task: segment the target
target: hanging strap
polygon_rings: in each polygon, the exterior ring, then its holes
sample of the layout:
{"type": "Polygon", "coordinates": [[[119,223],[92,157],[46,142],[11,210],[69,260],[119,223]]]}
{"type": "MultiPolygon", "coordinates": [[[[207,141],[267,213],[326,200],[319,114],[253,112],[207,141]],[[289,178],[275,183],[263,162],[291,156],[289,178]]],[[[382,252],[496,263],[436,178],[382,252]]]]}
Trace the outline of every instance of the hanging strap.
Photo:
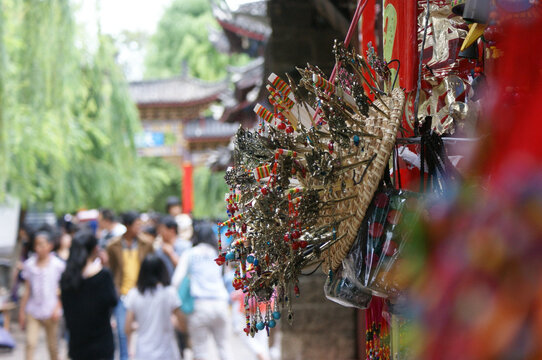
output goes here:
{"type": "Polygon", "coordinates": [[[424,123],[420,128],[421,135],[420,148],[420,190],[422,193],[425,189],[425,164],[428,168],[428,182],[427,190],[432,189],[444,193],[451,182],[461,181],[462,177],[453,164],[449,160],[442,137],[431,130],[432,116],[427,116],[424,123]]]}
{"type": "Polygon", "coordinates": [[[389,164],[387,164],[383,175],[383,181],[386,187],[391,188],[389,189],[394,188],[393,183],[391,179],[390,172],[389,164]]]}

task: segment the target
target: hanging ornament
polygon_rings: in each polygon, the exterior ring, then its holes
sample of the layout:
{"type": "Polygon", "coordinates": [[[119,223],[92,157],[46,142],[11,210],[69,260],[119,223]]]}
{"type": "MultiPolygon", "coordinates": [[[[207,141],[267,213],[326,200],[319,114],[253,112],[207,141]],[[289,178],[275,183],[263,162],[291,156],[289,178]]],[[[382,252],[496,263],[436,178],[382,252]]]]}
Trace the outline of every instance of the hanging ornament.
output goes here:
{"type": "Polygon", "coordinates": [[[336,268],[341,262],[355,238],[360,223],[383,174],[393,147],[403,109],[404,95],[399,86],[390,92],[392,79],[386,63],[372,53],[369,60],[337,43],[333,50],[337,61],[337,76],[327,81],[321,69],[310,65],[300,70],[301,78],[300,83],[287,82],[273,74],[269,78],[270,102],[273,106],[273,112],[259,104],[253,109],[266,125],[266,131],[260,133],[239,129],[234,141],[234,166],[227,171],[225,179],[232,190],[227,198],[229,219],[218,226],[227,228],[226,235],[233,237],[229,249],[221,249],[216,263],[237,263],[232,285],[246,294],[247,322],[244,331],[250,335],[276,327],[278,320],[282,318],[279,306],[285,309],[288,322],[293,322],[292,300],[301,295],[298,279],[303,269],[324,262],[325,268],[336,268]],[[364,89],[364,85],[371,89],[374,102],[364,89]]]}

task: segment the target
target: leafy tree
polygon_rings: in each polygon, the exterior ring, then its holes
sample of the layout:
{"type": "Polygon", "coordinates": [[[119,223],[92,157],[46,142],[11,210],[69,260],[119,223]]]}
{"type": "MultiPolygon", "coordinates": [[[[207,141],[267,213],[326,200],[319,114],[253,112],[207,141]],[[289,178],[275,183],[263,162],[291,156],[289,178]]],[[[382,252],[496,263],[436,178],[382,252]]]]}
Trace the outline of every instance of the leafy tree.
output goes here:
{"type": "MultiPolygon", "coordinates": [[[[187,67],[190,75],[205,80],[217,80],[226,76],[226,65],[241,65],[249,61],[249,57],[244,54],[227,55],[218,52],[208,38],[208,28],[218,28],[218,24],[213,17],[209,0],[174,0],[163,16],[158,25],[156,33],[151,37],[145,61],[145,76],[157,78],[174,76],[179,74],[183,65],[187,67]]],[[[196,167],[193,174],[194,192],[194,205],[193,214],[195,218],[211,218],[218,219],[226,217],[224,195],[229,190],[224,181],[224,172],[215,173],[204,167],[196,167]]]]}
{"type": "MultiPolygon", "coordinates": [[[[162,158],[154,157],[141,158],[141,160],[146,163],[145,167],[154,171],[147,173],[147,176],[155,178],[158,173],[161,176],[158,183],[157,182],[152,190],[153,196],[150,203],[147,207],[147,209],[162,213],[164,213],[166,209],[167,198],[171,196],[179,196],[182,188],[182,175],[178,167],[171,164],[162,158]],[[158,172],[155,170],[161,170],[158,172]]],[[[151,185],[157,181],[148,181],[151,185]]]]}
{"type": "Polygon", "coordinates": [[[199,219],[203,218],[212,219],[222,219],[226,218],[225,194],[229,191],[229,188],[225,182],[224,179],[225,172],[213,172],[209,169],[205,167],[196,167],[193,173],[194,195],[194,203],[193,216],[199,219]]]}
{"type": "Polygon", "coordinates": [[[4,44],[4,29],[5,17],[3,0],[0,0],[0,199],[4,199],[6,192],[5,186],[7,181],[8,168],[7,163],[7,155],[8,149],[7,144],[6,133],[5,116],[4,116],[6,104],[4,86],[5,88],[5,79],[7,68],[6,50],[4,44]]]}
{"type": "Polygon", "coordinates": [[[231,64],[240,65],[248,61],[248,56],[244,54],[227,55],[218,52],[208,38],[208,28],[213,27],[219,27],[212,14],[209,0],[174,0],[170,7],[166,10],[158,25],[156,33],[151,37],[149,51],[147,52],[145,77],[167,77],[179,74],[183,63],[188,66],[189,74],[195,77],[206,80],[216,80],[222,78],[226,75],[226,65],[231,64]]]}
{"type": "Polygon", "coordinates": [[[166,161],[138,158],[134,144],[135,134],[141,130],[137,110],[129,95],[126,81],[115,60],[116,51],[110,38],[98,35],[98,50],[91,52],[80,44],[84,43],[77,37],[70,0],[24,0],[0,0],[0,161],[0,198],[7,192],[19,198],[23,203],[52,202],[57,212],[104,206],[120,210],[131,208],[147,208],[164,189],[180,182],[180,174],[166,161]]]}

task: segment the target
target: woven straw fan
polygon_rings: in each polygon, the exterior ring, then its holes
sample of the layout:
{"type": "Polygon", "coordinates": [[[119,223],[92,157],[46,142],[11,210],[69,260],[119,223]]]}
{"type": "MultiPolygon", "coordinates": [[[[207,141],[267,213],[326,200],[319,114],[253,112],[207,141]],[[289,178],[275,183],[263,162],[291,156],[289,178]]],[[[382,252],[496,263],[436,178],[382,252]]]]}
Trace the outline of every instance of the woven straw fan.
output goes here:
{"type": "MultiPolygon", "coordinates": [[[[341,222],[336,235],[341,239],[335,243],[323,253],[325,268],[336,270],[348,253],[356,237],[359,228],[375,192],[379,185],[394,147],[396,136],[402,115],[404,100],[404,94],[401,89],[396,88],[391,95],[382,98],[390,110],[387,117],[371,108],[369,116],[359,121],[364,124],[363,129],[367,133],[377,135],[373,137],[366,137],[363,146],[366,150],[350,162],[369,161],[367,165],[361,168],[350,170],[343,176],[348,179],[363,177],[359,184],[346,187],[345,191],[335,192],[327,196],[323,200],[342,198],[354,195],[352,199],[340,202],[335,209],[328,209],[329,212],[334,211],[338,213],[350,213],[355,215],[341,222]]],[[[374,101],[377,107],[382,108],[380,101],[374,101]]]]}
{"type": "Polygon", "coordinates": [[[273,106],[272,110],[258,104],[254,110],[262,120],[258,131],[239,130],[235,140],[234,166],[227,171],[226,180],[232,189],[228,197],[229,220],[220,225],[227,227],[235,239],[227,252],[223,252],[217,262],[236,261],[246,265],[247,259],[257,259],[259,273],[246,278],[242,276],[245,270],[240,269],[240,276],[249,293],[264,299],[277,285],[286,290],[288,283],[296,283],[300,271],[308,265],[323,261],[325,269],[337,269],[353,243],[370,202],[381,180],[393,148],[404,106],[404,94],[399,87],[388,93],[381,89],[391,88],[390,72],[386,64],[372,55],[367,60],[343,48],[335,48],[335,54],[339,63],[336,81],[327,81],[319,68],[308,65],[305,69],[299,69],[302,77],[298,85],[286,82],[273,74],[269,78],[269,103],[273,106]],[[367,87],[372,92],[373,102],[366,93],[367,87]]]}

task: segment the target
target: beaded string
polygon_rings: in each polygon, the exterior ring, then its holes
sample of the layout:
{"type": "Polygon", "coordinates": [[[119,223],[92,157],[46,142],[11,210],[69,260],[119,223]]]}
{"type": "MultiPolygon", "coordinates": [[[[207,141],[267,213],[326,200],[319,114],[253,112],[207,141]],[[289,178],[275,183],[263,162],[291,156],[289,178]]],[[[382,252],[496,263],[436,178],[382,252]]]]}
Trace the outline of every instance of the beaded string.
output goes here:
{"type": "Polygon", "coordinates": [[[261,136],[263,134],[264,130],[264,123],[263,119],[260,118],[259,120],[258,127],[258,132],[261,136]]]}
{"type": "Polygon", "coordinates": [[[250,297],[246,296],[244,298],[244,306],[246,323],[246,327],[243,329],[247,336],[249,335],[250,331],[250,313],[249,298],[250,297]]]}
{"type": "Polygon", "coordinates": [[[220,225],[218,228],[218,250],[219,254],[222,253],[222,245],[221,234],[222,230],[221,232],[222,227],[220,225]]]}

